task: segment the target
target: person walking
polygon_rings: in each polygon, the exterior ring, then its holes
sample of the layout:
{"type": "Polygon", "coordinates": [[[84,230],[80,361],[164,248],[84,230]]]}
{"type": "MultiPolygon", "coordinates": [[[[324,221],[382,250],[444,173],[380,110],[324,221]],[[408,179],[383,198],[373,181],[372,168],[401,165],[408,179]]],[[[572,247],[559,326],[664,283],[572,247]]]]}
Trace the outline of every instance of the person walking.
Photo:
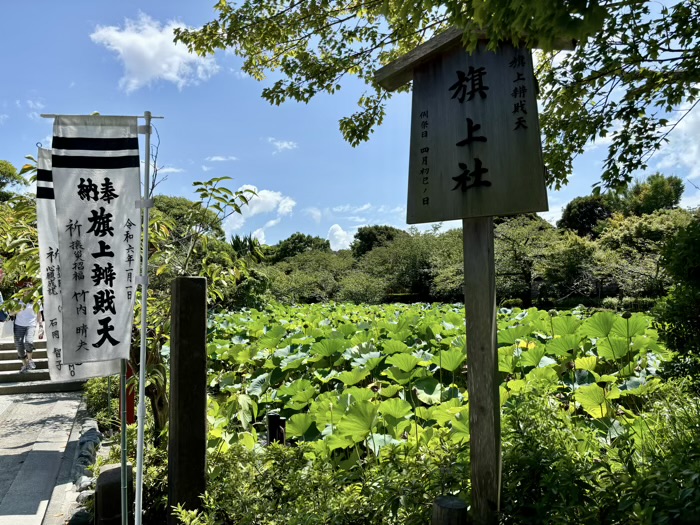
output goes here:
{"type": "Polygon", "coordinates": [[[43,328],[43,313],[40,304],[38,314],[34,311],[34,303],[25,304],[20,302],[24,308],[15,315],[14,328],[14,339],[19,358],[23,364],[20,370],[20,374],[36,369],[36,365],[33,360],[32,356],[34,349],[34,339],[37,325],[41,331],[43,328]]]}

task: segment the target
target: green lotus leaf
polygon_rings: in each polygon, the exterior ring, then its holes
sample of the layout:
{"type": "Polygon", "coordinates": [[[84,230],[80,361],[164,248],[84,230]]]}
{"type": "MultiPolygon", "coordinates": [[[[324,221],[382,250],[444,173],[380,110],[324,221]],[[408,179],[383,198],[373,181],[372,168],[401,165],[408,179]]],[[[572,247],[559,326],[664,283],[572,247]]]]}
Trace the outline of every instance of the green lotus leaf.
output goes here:
{"type": "Polygon", "coordinates": [[[573,354],[579,350],[582,337],[575,334],[568,334],[560,337],[556,337],[548,342],[547,342],[546,347],[547,355],[566,356],[573,354]]]}
{"type": "Polygon", "coordinates": [[[337,433],[341,436],[349,437],[355,443],[363,441],[370,434],[373,429],[378,409],[376,405],[369,401],[360,401],[351,405],[347,412],[339,422],[337,426],[337,433]]]}
{"type": "Polygon", "coordinates": [[[587,356],[585,357],[577,358],[574,363],[576,369],[582,370],[586,370],[594,372],[597,364],[597,356],[587,356]]]}
{"type": "Polygon", "coordinates": [[[561,336],[575,334],[582,322],[581,320],[571,315],[560,315],[552,318],[552,323],[554,330],[554,336],[561,336]]]}
{"type": "Polygon", "coordinates": [[[382,387],[379,393],[382,397],[390,398],[394,396],[399,392],[404,389],[399,385],[387,385],[382,387]]]}
{"type": "Polygon", "coordinates": [[[383,344],[383,352],[388,355],[400,353],[405,353],[410,352],[409,347],[404,343],[400,341],[392,340],[386,340],[383,344]]]}
{"type": "Polygon", "coordinates": [[[514,355],[515,347],[512,345],[498,348],[498,367],[500,372],[504,372],[510,374],[514,373],[518,359],[514,355]]]}
{"type": "Polygon", "coordinates": [[[545,354],[545,347],[537,343],[533,348],[523,352],[520,357],[520,363],[519,363],[521,367],[538,367],[541,361],[545,354]]]}
{"type": "Polygon", "coordinates": [[[298,413],[293,415],[287,420],[286,427],[286,433],[288,437],[303,437],[314,422],[312,415],[308,413],[298,413]]]}
{"type": "Polygon", "coordinates": [[[343,389],[342,395],[350,396],[353,403],[354,401],[369,400],[374,397],[374,392],[368,388],[354,387],[343,389]]]}
{"type": "Polygon", "coordinates": [[[294,381],[288,385],[281,386],[277,392],[279,396],[284,397],[290,397],[308,388],[313,386],[311,381],[304,379],[299,379],[294,381]]]}
{"type": "Polygon", "coordinates": [[[633,313],[628,320],[618,316],[611,332],[614,335],[628,339],[632,338],[636,336],[644,335],[650,323],[650,317],[641,313],[633,313]]]}
{"type": "Polygon", "coordinates": [[[340,380],[343,384],[347,386],[351,386],[356,384],[365,379],[370,373],[366,368],[355,368],[351,370],[343,372],[337,375],[336,379],[340,380]]]}
{"type": "Polygon", "coordinates": [[[311,346],[310,352],[315,355],[319,355],[328,357],[340,354],[349,346],[347,340],[334,338],[335,339],[325,339],[316,343],[311,346]]]}
{"type": "Polygon", "coordinates": [[[519,325],[521,326],[511,327],[504,330],[499,330],[498,337],[498,345],[511,345],[516,343],[516,341],[528,338],[531,333],[531,327],[527,325],[519,325]]]}
{"type": "Polygon", "coordinates": [[[597,349],[599,357],[601,357],[609,361],[616,361],[621,359],[630,353],[632,348],[628,343],[628,339],[612,336],[597,340],[597,349]]]}
{"type": "Polygon", "coordinates": [[[414,389],[419,400],[427,404],[433,405],[439,403],[441,400],[443,388],[441,384],[434,378],[430,377],[426,377],[415,382],[414,389]]]}
{"type": "Polygon", "coordinates": [[[596,384],[591,384],[579,387],[575,393],[575,399],[588,414],[597,419],[609,416],[613,414],[612,406],[606,394],[605,390],[596,384]]]}
{"type": "Polygon", "coordinates": [[[398,367],[401,371],[406,372],[411,372],[417,365],[420,361],[420,359],[410,354],[403,353],[401,354],[396,354],[392,355],[386,359],[386,362],[391,365],[398,367]]]}
{"type": "Polygon", "coordinates": [[[269,380],[269,373],[264,373],[254,379],[250,384],[247,389],[247,394],[255,396],[259,398],[267,389],[270,385],[269,380]]]}
{"type": "Polygon", "coordinates": [[[462,363],[466,360],[466,351],[456,348],[450,348],[452,349],[442,351],[432,358],[432,362],[444,370],[451,372],[453,372],[459,368],[462,363]]]}
{"type": "Polygon", "coordinates": [[[586,320],[581,327],[581,332],[586,335],[592,338],[605,338],[609,336],[618,318],[613,312],[598,312],[586,320]]]}
{"type": "Polygon", "coordinates": [[[387,446],[393,446],[401,444],[401,441],[395,439],[390,435],[382,434],[378,434],[372,433],[367,440],[367,444],[376,456],[378,456],[383,448],[387,446]]]}
{"type": "Polygon", "coordinates": [[[412,412],[412,408],[411,404],[404,400],[397,398],[393,398],[388,400],[381,402],[378,409],[379,413],[383,415],[388,415],[398,419],[405,417],[412,412]]]}

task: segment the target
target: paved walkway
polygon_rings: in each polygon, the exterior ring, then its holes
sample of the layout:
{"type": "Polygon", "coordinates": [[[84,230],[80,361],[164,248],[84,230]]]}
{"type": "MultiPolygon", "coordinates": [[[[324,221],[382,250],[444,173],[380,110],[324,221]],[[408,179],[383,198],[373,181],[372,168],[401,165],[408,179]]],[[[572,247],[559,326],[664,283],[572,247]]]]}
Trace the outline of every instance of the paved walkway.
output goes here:
{"type": "Polygon", "coordinates": [[[61,498],[59,486],[65,493],[77,441],[71,436],[82,393],[69,393],[21,394],[0,396],[0,525],[40,525],[50,523],[63,523],[61,517],[49,510],[49,501],[61,498]]]}

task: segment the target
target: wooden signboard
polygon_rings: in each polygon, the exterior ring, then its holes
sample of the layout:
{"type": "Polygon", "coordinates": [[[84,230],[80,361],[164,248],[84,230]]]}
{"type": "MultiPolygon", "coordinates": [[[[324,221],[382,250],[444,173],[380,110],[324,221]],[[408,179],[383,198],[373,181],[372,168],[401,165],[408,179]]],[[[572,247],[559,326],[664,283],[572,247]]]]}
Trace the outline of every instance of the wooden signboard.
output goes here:
{"type": "MultiPolygon", "coordinates": [[[[464,269],[469,407],[472,504],[470,518],[478,525],[497,524],[500,504],[501,464],[499,378],[498,373],[493,216],[544,211],[548,210],[538,122],[535,85],[530,50],[503,43],[496,52],[487,51],[485,42],[480,42],[476,52],[470,55],[461,46],[463,30],[449,29],[378,71],[374,79],[387,90],[394,90],[412,80],[413,88],[407,217],[408,224],[463,219],[464,269]]],[[[448,522],[438,517],[432,525],[443,525],[448,522]]],[[[560,48],[571,48],[565,41],[560,48]]]]}
{"type": "Polygon", "coordinates": [[[535,86],[530,50],[502,44],[498,52],[487,51],[482,41],[473,56],[459,46],[442,53],[429,62],[414,69],[407,216],[408,224],[543,211],[548,209],[541,150],[535,86]]]}

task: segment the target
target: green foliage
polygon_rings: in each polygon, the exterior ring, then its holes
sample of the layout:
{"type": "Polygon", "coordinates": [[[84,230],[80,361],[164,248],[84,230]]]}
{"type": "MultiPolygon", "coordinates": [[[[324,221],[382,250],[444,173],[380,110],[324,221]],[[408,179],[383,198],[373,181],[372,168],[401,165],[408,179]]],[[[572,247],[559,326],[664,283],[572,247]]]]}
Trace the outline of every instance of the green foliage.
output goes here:
{"type": "Polygon", "coordinates": [[[283,523],[287,525],[323,525],[331,523],[342,525],[421,525],[429,522],[432,503],[437,496],[447,493],[466,494],[468,487],[468,447],[444,439],[439,446],[428,448],[422,445],[410,454],[402,454],[388,445],[376,461],[363,461],[353,456],[332,463],[318,457],[310,445],[301,443],[296,447],[282,447],[274,445],[253,452],[240,445],[234,445],[225,452],[213,452],[209,459],[210,470],[207,491],[203,499],[203,512],[177,511],[181,522],[187,525],[225,523],[268,525],[283,523]]]}
{"type": "Polygon", "coordinates": [[[268,266],[264,270],[270,280],[270,293],[279,300],[290,303],[313,303],[327,301],[337,298],[341,287],[341,282],[348,274],[354,262],[349,252],[334,253],[329,251],[311,250],[300,253],[272,266],[268,266]]]}
{"type": "Polygon", "coordinates": [[[349,0],[332,0],[318,3],[248,0],[238,3],[220,2],[215,5],[215,19],[198,29],[176,28],[176,40],[185,43],[191,51],[203,56],[227,48],[243,58],[242,70],[261,81],[269,72],[278,71],[275,82],[261,90],[263,98],[276,105],[288,100],[307,102],[318,93],[334,93],[342,87],[345,76],[357,76],[369,86],[360,97],[356,113],[340,120],[340,131],[353,146],[368,139],[374,127],[382,123],[389,94],[374,83],[375,71],[448,27],[465,28],[464,46],[473,51],[480,34],[486,33],[493,45],[504,40],[544,49],[538,73],[544,110],[541,121],[549,183],[557,188],[566,183],[572,171],[572,160],[591,140],[612,136],[602,178],[607,186],[619,188],[631,182],[633,171],[645,167],[652,153],[661,146],[668,133],[668,114],[691,107],[698,98],[696,52],[698,40],[698,24],[689,22],[700,18],[699,5],[694,1],[664,4],[648,1],[549,2],[542,0],[470,0],[357,2],[349,0]],[[561,46],[570,47],[573,41],[578,42],[573,51],[562,57],[548,52],[561,46]]]}
{"type": "Polygon", "coordinates": [[[665,176],[660,173],[651,174],[644,182],[637,182],[630,188],[626,191],[622,203],[625,213],[639,216],[652,213],[658,210],[676,208],[679,203],[684,190],[684,184],[681,178],[674,176],[665,176]]]}
{"type": "Polygon", "coordinates": [[[654,311],[661,337],[670,348],[678,352],[677,358],[665,368],[669,376],[682,377],[689,376],[693,378],[696,390],[700,391],[700,267],[698,261],[700,246],[700,220],[696,214],[688,227],[680,230],[664,249],[662,263],[671,276],[675,285],[664,299],[660,301],[654,311]]]}
{"type": "Polygon", "coordinates": [[[0,202],[4,202],[10,199],[14,194],[6,189],[8,186],[15,185],[27,185],[28,181],[23,176],[17,172],[16,168],[10,162],[0,159],[0,202]]]}
{"type": "Polygon", "coordinates": [[[110,380],[106,377],[95,378],[88,380],[85,384],[83,392],[83,396],[86,403],[86,410],[97,420],[99,427],[103,430],[117,428],[119,419],[119,378],[116,376],[110,380]]]}
{"type": "Polygon", "coordinates": [[[646,215],[625,217],[618,213],[608,220],[598,240],[600,268],[599,272],[617,284],[624,295],[632,297],[648,296],[655,297],[662,295],[670,287],[671,282],[661,263],[662,250],[668,239],[690,224],[693,215],[683,209],[661,210],[646,215]]]}
{"type": "Polygon", "coordinates": [[[543,276],[546,283],[542,294],[559,300],[572,296],[590,295],[595,291],[597,282],[595,258],[597,251],[595,243],[589,239],[578,237],[575,233],[568,232],[549,246],[549,251],[544,265],[543,276]]]}
{"type": "Polygon", "coordinates": [[[590,236],[594,234],[599,223],[612,215],[613,210],[607,201],[606,197],[598,194],[581,197],[577,197],[572,200],[564,207],[561,218],[557,223],[557,227],[574,231],[581,237],[590,236]]]}
{"type": "Polygon", "coordinates": [[[356,233],[350,247],[353,257],[359,258],[377,247],[388,245],[398,237],[406,235],[406,232],[397,228],[390,226],[373,225],[360,227],[356,233]]]}
{"type": "Polygon", "coordinates": [[[497,297],[521,298],[526,306],[531,306],[533,298],[532,294],[537,279],[542,277],[544,262],[551,257],[552,246],[557,244],[558,236],[556,230],[543,219],[535,215],[523,215],[514,217],[500,218],[497,223],[494,233],[494,253],[496,268],[496,281],[497,297]]]}
{"type": "MultiPolygon", "coordinates": [[[[272,304],[265,309],[219,314],[212,319],[210,336],[209,481],[201,513],[178,511],[182,523],[272,523],[427,524],[432,502],[439,494],[457,494],[468,501],[469,407],[465,376],[459,373],[464,361],[464,310],[448,305],[388,305],[378,307],[332,304],[289,307],[272,304]],[[293,447],[260,446],[258,432],[263,433],[266,414],[273,411],[287,417],[287,437],[293,447]]],[[[700,400],[676,384],[663,385],[655,371],[671,356],[657,340],[649,315],[626,314],[504,309],[498,313],[498,346],[502,411],[503,469],[502,523],[691,523],[700,497],[700,457],[696,435],[700,412],[700,400]]]]}
{"type": "Polygon", "coordinates": [[[321,238],[297,232],[293,234],[288,238],[283,240],[273,247],[268,248],[268,252],[267,259],[272,263],[283,261],[298,255],[314,251],[326,252],[330,252],[330,241],[321,238]]]}

